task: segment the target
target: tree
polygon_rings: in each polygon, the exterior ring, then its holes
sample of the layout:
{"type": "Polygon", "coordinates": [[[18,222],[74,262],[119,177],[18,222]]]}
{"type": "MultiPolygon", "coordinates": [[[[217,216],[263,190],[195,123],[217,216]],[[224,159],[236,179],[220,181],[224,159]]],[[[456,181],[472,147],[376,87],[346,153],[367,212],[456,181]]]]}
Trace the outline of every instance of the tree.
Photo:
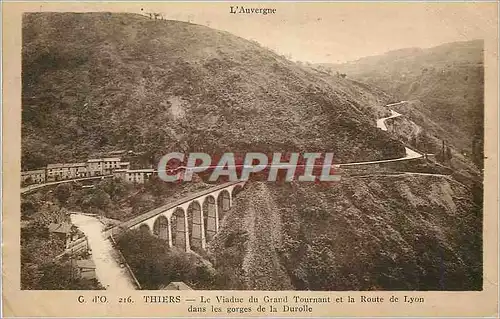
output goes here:
{"type": "Polygon", "coordinates": [[[451,148],[448,145],[446,149],[446,154],[445,159],[446,157],[446,161],[451,162],[452,156],[451,148]]]}
{"type": "Polygon", "coordinates": [[[442,140],[441,156],[442,163],[443,162],[445,161],[445,142],[446,141],[442,140]]]}
{"type": "Polygon", "coordinates": [[[212,269],[203,264],[198,258],[183,251],[169,248],[165,241],[145,232],[138,230],[132,230],[122,235],[118,240],[117,244],[133,271],[141,285],[145,289],[157,289],[174,281],[182,281],[191,286],[198,288],[213,288],[216,276],[212,269]],[[150,257],[155,255],[155,259],[150,257]]]}
{"type": "Polygon", "coordinates": [[[34,183],[33,178],[30,176],[28,177],[23,181],[22,185],[24,186],[29,185],[34,183]]]}
{"type": "Polygon", "coordinates": [[[35,213],[38,208],[36,204],[31,200],[29,200],[23,199],[21,203],[21,215],[22,219],[27,219],[35,213]]]}
{"type": "Polygon", "coordinates": [[[127,190],[127,186],[121,179],[115,178],[113,179],[107,179],[101,182],[97,187],[102,190],[109,195],[110,199],[115,200],[116,200],[122,197],[126,194],[127,190]]]}
{"type": "Polygon", "coordinates": [[[41,265],[39,269],[42,274],[38,282],[34,284],[36,288],[34,289],[55,290],[99,290],[105,288],[95,279],[84,279],[77,276],[73,268],[74,266],[69,262],[61,264],[52,262],[41,265]]]}
{"type": "Polygon", "coordinates": [[[416,135],[415,135],[411,137],[410,140],[410,144],[416,148],[418,148],[419,144],[418,145],[418,140],[416,135]]]}
{"type": "Polygon", "coordinates": [[[109,195],[104,191],[100,189],[96,189],[91,193],[90,197],[87,202],[91,207],[94,207],[100,209],[104,209],[109,205],[111,204],[111,200],[109,195]]]}
{"type": "Polygon", "coordinates": [[[28,226],[24,227],[21,228],[21,241],[27,240],[31,240],[36,238],[43,239],[48,239],[49,237],[49,232],[47,226],[41,222],[37,221],[33,221],[28,224],[28,226]]]}
{"type": "Polygon", "coordinates": [[[69,184],[71,183],[62,183],[57,186],[54,192],[54,193],[56,197],[59,201],[60,203],[65,204],[71,195],[71,194],[73,190],[71,185],[69,184]]]}

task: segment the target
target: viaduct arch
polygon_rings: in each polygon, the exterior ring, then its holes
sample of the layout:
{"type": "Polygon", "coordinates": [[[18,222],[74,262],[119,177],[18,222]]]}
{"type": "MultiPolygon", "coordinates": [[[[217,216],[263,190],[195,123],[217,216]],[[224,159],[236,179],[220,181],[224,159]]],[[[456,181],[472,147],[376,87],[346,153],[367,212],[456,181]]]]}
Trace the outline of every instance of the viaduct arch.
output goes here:
{"type": "MultiPolygon", "coordinates": [[[[222,220],[229,209],[233,206],[235,197],[243,188],[245,181],[226,183],[192,195],[155,209],[145,213],[121,224],[119,227],[123,229],[138,229],[149,232],[157,237],[166,241],[170,247],[174,246],[185,251],[206,249],[207,244],[213,239],[219,230],[222,220]]],[[[107,235],[112,235],[113,229],[107,235]]]]}

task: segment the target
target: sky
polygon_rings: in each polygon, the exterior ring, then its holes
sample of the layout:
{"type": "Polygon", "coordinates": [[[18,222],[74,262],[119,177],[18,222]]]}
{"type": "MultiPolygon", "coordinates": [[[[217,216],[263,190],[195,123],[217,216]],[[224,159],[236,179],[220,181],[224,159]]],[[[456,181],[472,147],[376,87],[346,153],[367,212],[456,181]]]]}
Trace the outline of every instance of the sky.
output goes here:
{"type": "MultiPolygon", "coordinates": [[[[367,56],[381,54],[391,50],[412,47],[427,48],[450,42],[482,39],[497,34],[497,10],[490,4],[455,3],[441,4],[407,3],[316,3],[312,4],[296,3],[268,3],[263,5],[256,3],[242,4],[246,7],[277,8],[275,15],[252,15],[230,14],[229,9],[231,3],[217,4],[196,7],[191,4],[185,10],[180,6],[150,8],[160,12],[167,18],[194,22],[230,32],[244,38],[255,40],[281,54],[288,54],[295,60],[317,63],[321,62],[334,63],[350,61],[367,56]]],[[[242,5],[240,2],[231,5],[242,5]]]]}
{"type": "Polygon", "coordinates": [[[388,51],[412,47],[427,48],[450,42],[478,39],[498,39],[498,8],[496,2],[484,3],[451,3],[395,2],[391,3],[369,2],[330,2],[326,3],[268,2],[227,2],[167,2],[89,3],[47,3],[39,8],[44,11],[104,11],[142,13],[155,12],[160,13],[167,19],[186,21],[206,25],[220,30],[224,30],[244,38],[257,41],[262,45],[279,53],[291,56],[292,60],[317,63],[337,63],[355,60],[367,56],[382,54],[388,51]],[[276,14],[268,15],[256,14],[252,15],[230,14],[230,5],[251,8],[276,8],[276,14]]]}

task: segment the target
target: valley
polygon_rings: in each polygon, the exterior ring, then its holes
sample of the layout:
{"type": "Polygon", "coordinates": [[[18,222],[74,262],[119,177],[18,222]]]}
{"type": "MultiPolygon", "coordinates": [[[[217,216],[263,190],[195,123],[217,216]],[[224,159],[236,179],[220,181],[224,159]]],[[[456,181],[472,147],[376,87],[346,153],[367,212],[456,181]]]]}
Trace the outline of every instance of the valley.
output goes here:
{"type": "MultiPolygon", "coordinates": [[[[40,255],[36,248],[49,242],[57,246],[57,252],[67,251],[48,235],[35,232],[54,222],[70,222],[87,237],[98,281],[94,289],[135,289],[133,276],[143,289],[166,289],[174,284],[189,289],[212,290],[242,290],[383,291],[396,290],[481,291],[483,280],[482,94],[480,42],[450,44],[427,50],[404,50],[340,65],[295,63],[254,42],[209,27],[172,20],[152,20],[140,15],[96,13],[31,13],[23,21],[22,169],[36,169],[49,163],[79,161],[124,149],[132,167],[156,167],[161,157],[168,152],[205,152],[211,154],[262,152],[266,154],[298,152],[335,153],[333,166],[342,179],[334,182],[266,181],[254,176],[243,182],[210,183],[195,174],[190,182],[166,183],[155,176],[141,185],[114,178],[64,181],[23,188],[21,214],[23,251],[22,286],[27,289],[53,286],[53,254],[40,255]],[[452,52],[456,52],[448,64],[442,62],[452,52]],[[129,268],[122,268],[120,253],[129,268]],[[36,270],[37,276],[28,275],[29,269],[36,270]]],[[[61,289],[76,285],[72,275],[61,289]]],[[[71,251],[62,260],[71,264],[71,251]]],[[[408,302],[421,302],[409,297],[408,302]]]]}

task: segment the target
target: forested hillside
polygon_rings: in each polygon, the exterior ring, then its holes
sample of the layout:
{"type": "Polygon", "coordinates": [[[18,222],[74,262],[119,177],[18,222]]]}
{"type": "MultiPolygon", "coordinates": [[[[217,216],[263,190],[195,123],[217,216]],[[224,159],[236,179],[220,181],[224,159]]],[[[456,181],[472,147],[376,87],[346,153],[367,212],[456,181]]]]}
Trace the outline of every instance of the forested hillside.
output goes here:
{"type": "Polygon", "coordinates": [[[95,13],[82,14],[34,13],[23,16],[22,164],[24,168],[36,168],[52,161],[84,159],[97,152],[124,149],[147,154],[153,166],[161,156],[170,151],[205,151],[209,153],[255,151],[269,152],[282,151],[334,151],[337,161],[343,161],[397,157],[405,153],[402,145],[374,127],[373,119],[362,112],[368,101],[382,105],[388,97],[344,80],[325,80],[314,71],[300,66],[253,42],[203,26],[177,21],[152,20],[140,15],[95,13]]]}

